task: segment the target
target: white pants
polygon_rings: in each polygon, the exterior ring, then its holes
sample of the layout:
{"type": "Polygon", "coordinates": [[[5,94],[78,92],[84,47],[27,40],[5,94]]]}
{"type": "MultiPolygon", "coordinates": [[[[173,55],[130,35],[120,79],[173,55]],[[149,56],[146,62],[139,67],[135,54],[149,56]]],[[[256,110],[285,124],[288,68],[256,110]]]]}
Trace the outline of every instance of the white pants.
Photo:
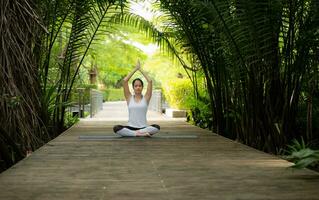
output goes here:
{"type": "Polygon", "coordinates": [[[135,137],[137,131],[141,133],[148,133],[152,135],[153,135],[159,132],[160,128],[160,126],[155,124],[142,128],[136,128],[128,126],[124,126],[120,125],[114,126],[113,130],[114,130],[115,133],[123,137],[135,137]]]}

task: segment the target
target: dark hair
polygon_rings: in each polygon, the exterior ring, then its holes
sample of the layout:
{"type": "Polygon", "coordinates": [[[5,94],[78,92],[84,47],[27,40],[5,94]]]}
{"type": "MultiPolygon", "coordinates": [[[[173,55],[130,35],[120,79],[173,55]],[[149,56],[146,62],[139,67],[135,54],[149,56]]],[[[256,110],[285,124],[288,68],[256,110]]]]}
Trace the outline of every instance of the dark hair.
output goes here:
{"type": "Polygon", "coordinates": [[[134,84],[136,81],[140,81],[143,88],[143,81],[139,78],[135,78],[137,79],[134,79],[132,83],[132,87],[134,88],[134,84]]]}

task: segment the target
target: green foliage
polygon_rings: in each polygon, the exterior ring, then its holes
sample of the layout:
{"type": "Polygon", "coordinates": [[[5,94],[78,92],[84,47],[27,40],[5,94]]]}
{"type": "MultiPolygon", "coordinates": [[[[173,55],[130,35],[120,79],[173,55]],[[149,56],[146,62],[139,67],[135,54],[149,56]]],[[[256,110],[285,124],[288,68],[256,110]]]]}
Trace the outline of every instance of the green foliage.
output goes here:
{"type": "MultiPolygon", "coordinates": [[[[87,75],[81,68],[86,65],[85,60],[91,47],[94,45],[94,40],[99,39],[99,34],[102,37],[110,36],[114,30],[110,22],[114,14],[122,12],[119,8],[123,8],[123,1],[111,1],[105,0],[99,1],[83,0],[76,0],[72,2],[66,1],[42,1],[38,2],[38,6],[41,20],[47,25],[46,29],[39,33],[41,36],[38,52],[45,52],[38,55],[39,71],[43,95],[52,93],[47,91],[47,85],[56,85],[52,98],[54,98],[54,112],[44,110],[48,107],[43,107],[42,118],[45,118],[47,122],[51,124],[53,134],[57,134],[65,130],[65,111],[70,101],[77,98],[74,89],[80,87],[84,84],[88,84],[87,79],[87,75]],[[72,100],[72,95],[75,97],[72,100]]],[[[88,94],[89,94],[87,87],[84,94],[85,103],[89,102],[88,94]]],[[[44,101],[43,105],[47,104],[44,101]]],[[[90,66],[90,69],[94,66],[90,66]]]]}
{"type": "Polygon", "coordinates": [[[108,38],[100,38],[103,42],[93,44],[92,48],[88,51],[89,56],[85,59],[84,64],[87,75],[90,69],[96,67],[98,74],[98,83],[102,84],[108,88],[116,88],[121,87],[121,80],[130,72],[139,57],[142,60],[146,59],[146,55],[139,49],[131,45],[124,42],[125,38],[119,36],[115,37],[115,35],[108,38]]]}
{"type": "Polygon", "coordinates": [[[319,150],[314,150],[308,147],[302,138],[300,142],[298,140],[294,139],[293,138],[292,144],[288,146],[288,150],[286,150],[288,156],[285,156],[286,159],[295,163],[295,164],[290,167],[300,169],[302,168],[309,167],[314,167],[319,166],[319,150]]]}
{"type": "Polygon", "coordinates": [[[65,125],[66,127],[70,127],[79,121],[79,117],[77,116],[73,117],[72,114],[73,113],[67,112],[65,114],[65,125]]]}
{"type": "Polygon", "coordinates": [[[189,109],[187,116],[188,121],[189,121],[195,125],[205,129],[211,129],[212,127],[212,114],[210,105],[209,98],[203,98],[195,99],[195,97],[192,97],[187,100],[187,106],[189,109]]]}
{"type": "MultiPolygon", "coordinates": [[[[4,55],[0,65],[2,72],[0,78],[1,94],[11,94],[6,98],[0,100],[2,114],[0,120],[0,127],[6,131],[0,135],[6,135],[8,139],[4,141],[4,146],[9,146],[15,156],[11,160],[16,161],[23,157],[26,149],[35,149],[52,138],[64,131],[67,126],[73,124],[74,120],[69,118],[65,110],[70,104],[70,99],[74,86],[82,81],[78,76],[81,67],[90,47],[97,35],[101,33],[99,29],[104,23],[108,28],[102,35],[115,31],[110,25],[110,18],[116,13],[121,13],[124,1],[115,1],[103,0],[99,1],[85,0],[65,1],[61,0],[51,1],[46,0],[40,1],[9,1],[5,0],[1,9],[0,15],[2,19],[6,19],[2,24],[1,33],[2,39],[1,51],[4,55]]],[[[9,156],[4,153],[0,151],[0,158],[9,156]]],[[[9,159],[5,161],[9,166],[13,163],[9,159]]]]}
{"type": "MultiPolygon", "coordinates": [[[[312,133],[313,127],[312,108],[316,108],[315,96],[318,92],[318,65],[319,17],[319,2],[298,0],[278,1],[257,0],[247,1],[219,0],[210,1],[194,0],[189,1],[177,0],[161,0],[161,7],[172,16],[162,36],[167,38],[179,58],[183,58],[183,54],[188,54],[191,61],[192,71],[204,71],[212,114],[213,129],[216,133],[235,138],[249,145],[265,151],[277,153],[277,150],[286,145],[285,142],[306,132],[307,139],[319,136],[312,133]],[[307,90],[307,131],[300,131],[296,125],[300,95],[307,90]]],[[[192,79],[195,84],[197,78],[192,79]]]]}
{"type": "Polygon", "coordinates": [[[164,55],[157,51],[156,53],[151,56],[148,57],[148,58],[143,65],[143,69],[149,73],[155,82],[153,84],[155,88],[160,88],[168,81],[177,79],[179,75],[182,78],[186,77],[186,74],[180,63],[173,62],[171,58],[170,58],[166,55],[164,55]]]}
{"type": "Polygon", "coordinates": [[[194,89],[192,84],[189,79],[184,79],[174,78],[176,79],[167,80],[163,85],[163,93],[167,101],[171,107],[179,109],[183,109],[187,111],[187,120],[199,127],[207,129],[211,129],[213,124],[212,121],[212,112],[210,102],[204,87],[199,87],[197,98],[194,93],[194,89]]]}
{"type": "Polygon", "coordinates": [[[103,97],[105,101],[121,101],[125,100],[123,93],[123,89],[107,89],[105,90],[104,91],[104,97],[103,97]]]}
{"type": "Polygon", "coordinates": [[[183,109],[188,109],[190,108],[188,104],[187,105],[187,100],[193,96],[194,95],[191,81],[188,79],[177,79],[173,80],[169,80],[164,83],[163,84],[163,91],[165,98],[169,104],[172,108],[183,109]]]}

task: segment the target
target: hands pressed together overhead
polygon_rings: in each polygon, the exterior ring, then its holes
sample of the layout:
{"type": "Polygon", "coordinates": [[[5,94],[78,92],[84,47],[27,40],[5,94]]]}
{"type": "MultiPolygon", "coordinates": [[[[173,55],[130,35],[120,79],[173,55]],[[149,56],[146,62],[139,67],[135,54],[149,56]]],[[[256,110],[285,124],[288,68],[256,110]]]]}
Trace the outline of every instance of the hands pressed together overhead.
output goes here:
{"type": "Polygon", "coordinates": [[[132,94],[131,94],[129,89],[128,82],[132,76],[136,71],[140,71],[141,73],[147,81],[148,83],[146,92],[144,96],[147,102],[149,102],[152,95],[152,80],[141,68],[141,64],[139,59],[138,59],[134,69],[123,79],[123,85],[125,98],[128,102],[130,98],[132,94]]]}
{"type": "Polygon", "coordinates": [[[135,66],[135,69],[136,71],[141,69],[141,64],[139,58],[135,66]]]}

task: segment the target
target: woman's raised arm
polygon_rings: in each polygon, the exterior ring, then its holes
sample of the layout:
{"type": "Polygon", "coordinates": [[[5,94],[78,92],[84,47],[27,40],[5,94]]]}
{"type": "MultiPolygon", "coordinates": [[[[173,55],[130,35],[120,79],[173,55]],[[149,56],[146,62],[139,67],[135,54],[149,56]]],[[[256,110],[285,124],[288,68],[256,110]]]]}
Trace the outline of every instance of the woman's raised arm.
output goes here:
{"type": "Polygon", "coordinates": [[[144,97],[145,97],[146,101],[149,102],[151,98],[152,94],[152,81],[148,75],[143,71],[141,70],[143,69],[139,69],[139,70],[143,75],[147,81],[148,82],[147,89],[147,90],[144,97]]]}
{"type": "Polygon", "coordinates": [[[124,95],[127,102],[128,102],[131,96],[130,90],[129,89],[128,82],[132,76],[136,71],[140,69],[140,61],[138,61],[134,69],[123,79],[123,83],[124,95]]]}

